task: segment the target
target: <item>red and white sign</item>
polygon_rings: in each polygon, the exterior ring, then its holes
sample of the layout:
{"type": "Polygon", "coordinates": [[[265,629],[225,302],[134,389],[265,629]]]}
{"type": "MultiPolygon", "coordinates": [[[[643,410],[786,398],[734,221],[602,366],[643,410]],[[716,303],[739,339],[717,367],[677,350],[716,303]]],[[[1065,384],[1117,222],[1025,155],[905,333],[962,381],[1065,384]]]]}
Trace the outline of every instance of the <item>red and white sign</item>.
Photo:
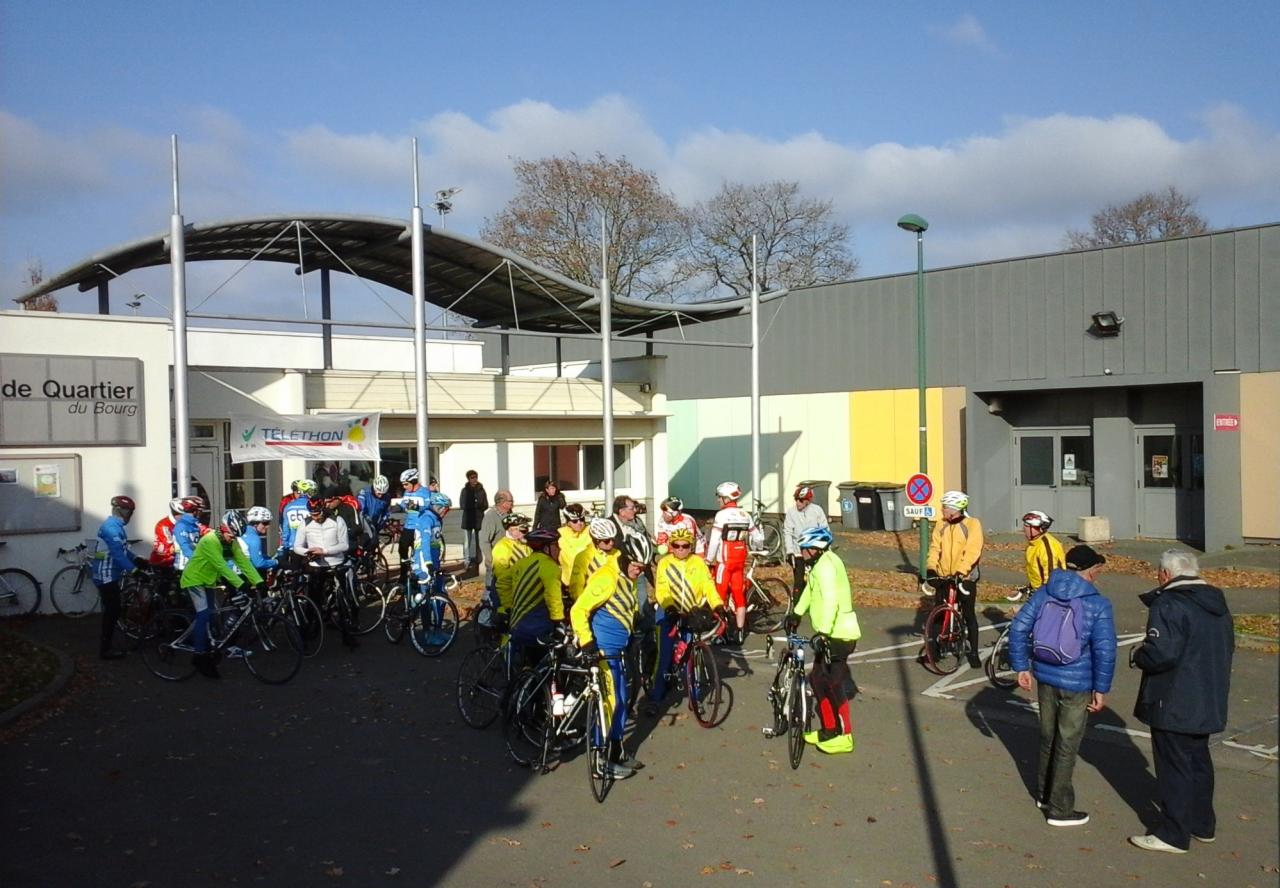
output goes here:
{"type": "Polygon", "coordinates": [[[1240,426],[1240,416],[1237,414],[1214,413],[1213,425],[1214,431],[1238,431],[1240,426]]]}
{"type": "Polygon", "coordinates": [[[920,506],[929,503],[933,495],[933,483],[926,474],[918,473],[913,475],[908,479],[905,489],[905,495],[911,504],[920,506]]]}

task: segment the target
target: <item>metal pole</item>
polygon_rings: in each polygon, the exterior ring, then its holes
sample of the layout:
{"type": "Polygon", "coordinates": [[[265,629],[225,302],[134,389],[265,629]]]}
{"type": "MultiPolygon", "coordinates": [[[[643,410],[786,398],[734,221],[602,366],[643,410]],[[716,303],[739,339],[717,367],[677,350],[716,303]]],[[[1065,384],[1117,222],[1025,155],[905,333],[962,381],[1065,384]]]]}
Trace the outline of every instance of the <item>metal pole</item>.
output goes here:
{"type": "Polygon", "coordinates": [[[420,205],[419,188],[418,145],[416,137],[412,139],[413,201],[411,213],[412,284],[414,304],[414,350],[417,466],[420,473],[424,476],[430,475],[428,441],[427,387],[425,325],[425,254],[423,213],[420,205]]]}
{"type": "Polygon", "coordinates": [[[608,272],[608,247],[606,221],[603,212],[601,218],[602,240],[602,266],[600,292],[601,375],[603,424],[603,453],[605,509],[611,510],[614,497],[614,469],[612,367],[611,347],[612,337],[611,296],[608,272]]]}
{"type": "MultiPolygon", "coordinates": [[[[320,270],[322,320],[332,319],[330,269],[323,266],[320,270]]],[[[333,369],[333,327],[329,324],[323,324],[322,332],[323,369],[328,370],[333,369]]]]}
{"type": "Polygon", "coordinates": [[[757,267],[757,235],[752,235],[752,282],[750,302],[751,331],[751,486],[753,499],[763,502],[760,456],[760,392],[759,359],[759,293],[757,267]]]}
{"type": "Polygon", "coordinates": [[[171,134],[172,196],[173,211],[170,228],[170,259],[172,279],[173,377],[174,444],[176,480],[176,495],[190,496],[190,437],[186,312],[184,223],[180,208],[178,148],[177,137],[171,134]]]}
{"type": "MultiPolygon", "coordinates": [[[[923,231],[919,229],[916,233],[917,241],[917,313],[918,397],[919,449],[920,472],[926,475],[928,466],[927,453],[926,365],[926,325],[923,268],[923,231]]],[[[923,519],[919,522],[920,535],[919,576],[925,576],[930,531],[928,519],[923,519]]]]}

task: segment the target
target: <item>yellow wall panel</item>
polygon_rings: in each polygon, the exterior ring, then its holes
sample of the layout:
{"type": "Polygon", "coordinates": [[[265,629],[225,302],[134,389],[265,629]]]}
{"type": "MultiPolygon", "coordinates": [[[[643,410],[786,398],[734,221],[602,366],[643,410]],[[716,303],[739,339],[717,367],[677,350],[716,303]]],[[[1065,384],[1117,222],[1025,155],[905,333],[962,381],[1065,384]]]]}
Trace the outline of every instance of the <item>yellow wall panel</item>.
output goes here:
{"type": "MultiPolygon", "coordinates": [[[[850,476],[857,480],[903,483],[919,469],[918,394],[916,388],[852,392],[849,396],[850,428],[850,476]]],[[[961,388],[931,388],[926,391],[927,441],[929,474],[939,491],[948,486],[960,487],[962,476],[961,442],[963,438],[962,415],[965,391],[961,388]]]]}

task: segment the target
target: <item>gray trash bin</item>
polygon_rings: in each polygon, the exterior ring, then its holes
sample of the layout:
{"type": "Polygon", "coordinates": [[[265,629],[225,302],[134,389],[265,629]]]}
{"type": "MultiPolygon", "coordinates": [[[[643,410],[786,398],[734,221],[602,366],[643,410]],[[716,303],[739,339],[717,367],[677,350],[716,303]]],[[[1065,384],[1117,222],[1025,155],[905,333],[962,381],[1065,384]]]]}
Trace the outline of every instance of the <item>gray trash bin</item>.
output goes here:
{"type": "Polygon", "coordinates": [[[902,509],[907,504],[904,485],[886,484],[877,487],[876,491],[881,503],[884,527],[888,531],[902,531],[911,529],[912,521],[902,514],[902,509]]]}
{"type": "Polygon", "coordinates": [[[840,510],[841,522],[845,527],[852,529],[859,529],[858,516],[858,510],[855,495],[856,484],[851,481],[838,484],[838,505],[840,510]]]}
{"type": "Polygon", "coordinates": [[[830,515],[830,490],[831,482],[826,480],[807,480],[799,482],[799,485],[807,486],[813,489],[814,493],[813,502],[823,510],[824,515],[830,515]]]}

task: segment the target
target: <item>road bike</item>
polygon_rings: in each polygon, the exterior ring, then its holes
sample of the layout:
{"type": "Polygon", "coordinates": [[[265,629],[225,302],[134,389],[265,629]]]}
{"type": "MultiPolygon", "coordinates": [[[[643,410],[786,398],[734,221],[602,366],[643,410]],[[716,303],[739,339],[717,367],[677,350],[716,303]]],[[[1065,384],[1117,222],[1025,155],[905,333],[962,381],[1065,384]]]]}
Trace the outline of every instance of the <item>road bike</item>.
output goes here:
{"type": "MultiPolygon", "coordinates": [[[[293,678],[301,666],[303,644],[293,623],[267,608],[264,603],[248,595],[233,596],[230,604],[214,609],[209,625],[209,653],[242,660],[252,675],[266,684],[282,684],[293,678]]],[[[194,656],[194,614],[187,609],[167,608],[153,615],[138,645],[144,664],[157,677],[171,681],[185,680],[195,673],[194,656]]],[[[217,595],[211,587],[206,595],[217,595]]]]}
{"type": "Polygon", "coordinates": [[[512,659],[510,643],[502,643],[492,646],[477,646],[464,657],[459,667],[456,685],[456,700],[459,711],[465,723],[472,728],[483,729],[491,725],[501,712],[512,674],[512,659]]]}
{"type": "Polygon", "coordinates": [[[967,659],[970,652],[969,640],[962,613],[957,602],[961,581],[959,577],[952,576],[935,580],[946,584],[947,597],[945,602],[937,605],[929,612],[924,625],[924,651],[926,668],[938,675],[950,675],[967,659]]]}
{"type": "Polygon", "coordinates": [[[322,610],[307,594],[308,580],[305,573],[298,571],[276,570],[269,579],[267,596],[263,603],[265,608],[280,615],[293,624],[297,630],[302,644],[303,655],[307,658],[314,657],[322,648],[325,636],[325,619],[322,610]]]}
{"type": "Polygon", "coordinates": [[[68,566],[61,568],[52,578],[49,589],[50,598],[56,610],[65,617],[80,618],[100,610],[101,605],[99,591],[92,579],[92,563],[97,558],[98,539],[89,539],[71,548],[57,548],[57,556],[63,560],[71,562],[68,566]]]}
{"type": "Polygon", "coordinates": [[[746,570],[747,626],[753,633],[764,634],[777,631],[781,626],[791,606],[792,593],[789,585],[784,581],[775,577],[755,577],[756,565],[767,560],[762,553],[752,551],[753,557],[746,570]]]}
{"type": "MultiPolygon", "coordinates": [[[[22,569],[12,567],[0,569],[0,618],[33,614],[38,610],[42,596],[42,586],[33,575],[22,569]]],[[[7,541],[0,541],[0,547],[7,545],[7,541]]]]}
{"type": "Polygon", "coordinates": [[[392,643],[398,643],[407,632],[414,647],[421,655],[434,658],[443,655],[452,644],[458,633],[460,622],[457,607],[449,593],[458,586],[456,575],[446,573],[445,592],[435,592],[432,580],[418,581],[415,575],[411,574],[402,589],[398,583],[387,607],[386,618],[383,625],[385,637],[392,643]]]}
{"type": "MultiPolygon", "coordinates": [[[[682,617],[679,624],[670,630],[670,636],[676,639],[671,666],[665,678],[679,692],[685,692],[688,707],[697,722],[704,728],[716,727],[723,698],[723,689],[711,642],[724,634],[727,625],[724,619],[706,609],[698,609],[682,617]]],[[[651,683],[647,683],[646,690],[652,691],[651,683]]]]}
{"type": "Polygon", "coordinates": [[[783,559],[784,546],[782,525],[774,518],[764,514],[764,503],[755,498],[751,518],[756,529],[755,534],[756,540],[752,547],[766,563],[775,564],[780,563],[783,559]]]}
{"type": "Polygon", "coordinates": [[[766,643],[766,656],[771,657],[774,644],[786,644],[786,649],[781,655],[776,673],[768,692],[768,698],[772,708],[773,724],[761,729],[766,737],[788,736],[789,761],[792,769],[798,769],[805,747],[804,735],[808,731],[814,708],[813,694],[805,673],[805,646],[811,640],[798,635],[790,634],[785,636],[770,636],[766,643]]]}

